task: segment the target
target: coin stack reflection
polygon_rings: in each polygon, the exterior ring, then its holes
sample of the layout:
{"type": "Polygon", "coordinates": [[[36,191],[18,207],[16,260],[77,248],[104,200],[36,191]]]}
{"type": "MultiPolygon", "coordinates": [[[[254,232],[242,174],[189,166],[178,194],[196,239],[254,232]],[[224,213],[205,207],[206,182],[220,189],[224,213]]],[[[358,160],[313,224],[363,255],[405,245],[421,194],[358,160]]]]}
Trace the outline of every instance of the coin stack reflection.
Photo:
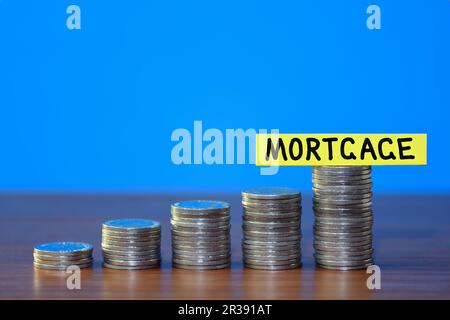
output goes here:
{"type": "Polygon", "coordinates": [[[37,268],[51,270],[65,270],[70,266],[76,266],[80,268],[84,268],[91,267],[93,262],[92,254],[93,252],[93,246],[89,244],[78,242],[55,242],[51,243],[46,243],[34,246],[34,266],[37,268]]]}
{"type": "Polygon", "coordinates": [[[220,201],[198,200],[177,202],[171,206],[171,217],[173,266],[178,268],[203,270],[210,269],[218,269],[230,267],[230,204],[220,201]]]}
{"type": "Polygon", "coordinates": [[[250,268],[268,270],[279,270],[295,268],[301,266],[301,248],[300,244],[301,236],[301,194],[296,190],[288,188],[276,188],[264,187],[245,190],[242,194],[243,216],[243,255],[244,265],[250,268]]]}
{"type": "Polygon", "coordinates": [[[125,269],[132,270],[159,267],[161,258],[160,250],[161,228],[160,223],[156,221],[141,219],[121,219],[119,220],[113,220],[103,223],[102,228],[102,249],[105,267],[115,269],[125,269]]]}
{"type": "Polygon", "coordinates": [[[372,234],[372,225],[373,221],[372,210],[372,189],[371,168],[367,166],[356,166],[328,167],[313,167],[313,208],[315,216],[314,231],[314,239],[315,259],[318,266],[331,269],[344,270],[361,269],[365,268],[373,263],[372,234]]]}

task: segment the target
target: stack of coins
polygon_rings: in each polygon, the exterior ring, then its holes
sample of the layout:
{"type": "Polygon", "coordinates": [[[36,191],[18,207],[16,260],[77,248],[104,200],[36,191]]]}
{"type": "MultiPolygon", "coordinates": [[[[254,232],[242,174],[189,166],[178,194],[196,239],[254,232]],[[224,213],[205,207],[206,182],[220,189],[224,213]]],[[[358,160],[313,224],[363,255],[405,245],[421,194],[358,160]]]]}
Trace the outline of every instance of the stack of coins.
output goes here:
{"type": "Polygon", "coordinates": [[[317,265],[324,268],[342,270],[363,269],[373,263],[372,234],[372,190],[371,168],[367,166],[341,166],[337,167],[313,167],[313,209],[315,214],[314,235],[315,261],[317,265]]]}
{"type": "Polygon", "coordinates": [[[301,194],[296,190],[288,188],[276,188],[265,187],[245,190],[242,194],[243,216],[243,255],[244,265],[250,268],[268,270],[282,270],[295,268],[301,266],[301,194]]]}
{"type": "Polygon", "coordinates": [[[176,203],[171,206],[171,211],[172,217],[171,221],[173,258],[173,266],[178,268],[203,270],[210,269],[218,269],[230,267],[230,204],[220,201],[194,200],[192,201],[183,201],[176,203]]]}
{"type": "Polygon", "coordinates": [[[158,267],[160,264],[161,256],[160,251],[161,227],[159,222],[141,219],[122,219],[118,220],[113,220],[103,223],[102,228],[102,249],[104,261],[104,266],[108,268],[133,270],[138,269],[144,269],[158,267]]]}
{"type": "Polygon", "coordinates": [[[91,267],[93,262],[92,254],[93,252],[93,246],[89,244],[77,242],[56,242],[52,243],[46,243],[34,246],[34,266],[41,269],[56,270],[65,270],[70,266],[77,266],[80,268],[84,268],[91,267]]]}

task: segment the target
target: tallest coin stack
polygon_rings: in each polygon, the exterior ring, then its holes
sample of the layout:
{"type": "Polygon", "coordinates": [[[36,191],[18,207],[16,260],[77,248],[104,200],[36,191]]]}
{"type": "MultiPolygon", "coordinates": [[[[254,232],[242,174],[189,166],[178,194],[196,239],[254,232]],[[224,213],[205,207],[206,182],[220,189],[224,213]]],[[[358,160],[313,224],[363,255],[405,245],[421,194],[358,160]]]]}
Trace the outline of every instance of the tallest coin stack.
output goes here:
{"type": "Polygon", "coordinates": [[[314,231],[314,239],[315,259],[318,266],[330,269],[344,270],[361,269],[365,268],[373,263],[372,254],[372,225],[373,221],[372,210],[372,190],[371,167],[367,166],[347,166],[331,167],[313,167],[313,208],[315,216],[314,231]]]}

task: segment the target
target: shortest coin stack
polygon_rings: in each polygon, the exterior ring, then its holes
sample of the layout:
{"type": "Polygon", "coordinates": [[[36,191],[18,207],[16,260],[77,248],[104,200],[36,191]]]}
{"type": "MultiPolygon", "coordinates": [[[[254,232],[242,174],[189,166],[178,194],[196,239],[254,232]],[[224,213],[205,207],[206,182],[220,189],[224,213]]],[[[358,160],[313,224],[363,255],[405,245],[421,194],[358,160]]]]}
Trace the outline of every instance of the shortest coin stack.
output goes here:
{"type": "Polygon", "coordinates": [[[51,243],[46,243],[34,246],[34,266],[41,269],[56,270],[65,270],[70,266],[74,265],[83,268],[91,267],[93,260],[92,256],[93,250],[93,246],[89,244],[78,242],[55,242],[51,243]]]}
{"type": "Polygon", "coordinates": [[[160,250],[161,228],[160,223],[152,220],[136,219],[121,219],[119,220],[113,220],[103,223],[102,228],[102,249],[105,267],[115,269],[124,269],[131,270],[152,268],[160,266],[161,257],[160,250]]]}
{"type": "Polygon", "coordinates": [[[176,203],[171,206],[172,243],[173,253],[173,266],[178,268],[204,270],[209,269],[218,269],[225,268],[230,266],[230,204],[220,201],[198,200],[192,201],[183,201],[176,203]]]}
{"type": "Polygon", "coordinates": [[[244,265],[250,268],[268,270],[280,270],[297,268],[301,266],[301,249],[300,245],[301,235],[301,195],[298,191],[289,188],[271,187],[262,187],[245,190],[242,194],[243,216],[243,255],[244,265]]]}

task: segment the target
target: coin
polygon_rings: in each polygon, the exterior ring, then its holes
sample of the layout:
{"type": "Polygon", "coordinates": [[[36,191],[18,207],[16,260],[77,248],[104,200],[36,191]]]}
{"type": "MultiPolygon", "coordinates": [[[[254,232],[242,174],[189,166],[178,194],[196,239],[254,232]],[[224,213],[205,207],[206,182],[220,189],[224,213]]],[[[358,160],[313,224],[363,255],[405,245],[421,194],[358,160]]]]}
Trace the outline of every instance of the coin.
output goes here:
{"type": "Polygon", "coordinates": [[[104,262],[103,265],[105,268],[121,270],[139,270],[153,268],[157,268],[161,265],[157,263],[153,264],[142,265],[134,266],[122,266],[114,264],[110,264],[106,262],[104,262]]]}
{"type": "Polygon", "coordinates": [[[284,270],[293,269],[301,267],[301,262],[296,262],[291,264],[285,265],[272,265],[268,264],[262,265],[258,265],[244,262],[244,266],[248,268],[263,270],[272,271],[279,271],[284,270]]]}
{"type": "Polygon", "coordinates": [[[300,248],[301,234],[301,194],[296,189],[281,187],[263,187],[248,189],[242,192],[243,217],[242,226],[244,236],[242,240],[243,259],[245,267],[266,270],[280,270],[293,268],[301,265],[301,252],[300,248]]]}
{"type": "Polygon", "coordinates": [[[107,268],[118,269],[126,269],[133,270],[138,269],[153,268],[160,265],[161,255],[160,245],[161,243],[161,224],[157,221],[142,219],[119,219],[104,222],[102,226],[102,240],[103,266],[107,268]]]}
{"type": "Polygon", "coordinates": [[[174,267],[179,268],[203,270],[225,268],[230,265],[230,206],[227,202],[208,200],[192,200],[188,201],[181,201],[171,205],[171,213],[172,253],[172,262],[174,267]]]}
{"type": "Polygon", "coordinates": [[[320,267],[339,270],[349,270],[363,268],[372,263],[372,228],[373,224],[372,205],[372,187],[371,168],[367,166],[327,167],[313,167],[312,181],[313,185],[313,208],[315,219],[313,230],[314,236],[314,245],[316,265],[320,267]]]}
{"type": "Polygon", "coordinates": [[[70,266],[75,265],[81,268],[86,268],[91,266],[93,261],[92,255],[93,251],[93,246],[89,244],[81,242],[53,242],[51,243],[47,243],[36,245],[34,248],[33,256],[34,260],[34,266],[38,268],[52,270],[65,270],[70,266]]]}

